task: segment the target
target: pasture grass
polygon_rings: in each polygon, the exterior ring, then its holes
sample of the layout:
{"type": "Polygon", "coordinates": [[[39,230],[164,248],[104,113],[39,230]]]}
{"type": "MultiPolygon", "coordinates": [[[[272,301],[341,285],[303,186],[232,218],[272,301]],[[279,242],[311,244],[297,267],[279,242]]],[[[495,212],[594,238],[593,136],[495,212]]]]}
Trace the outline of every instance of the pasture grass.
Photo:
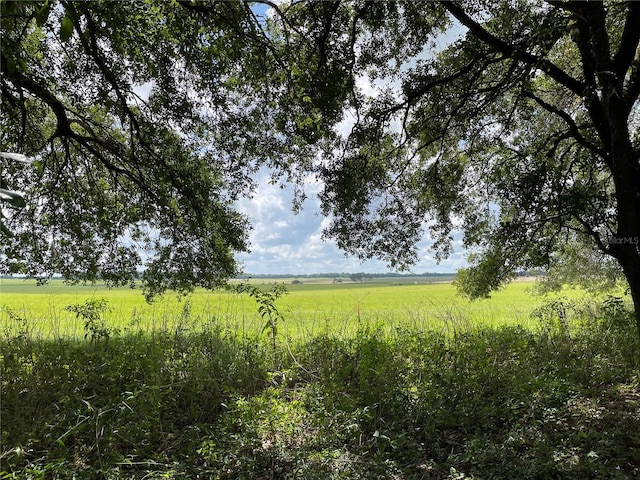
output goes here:
{"type": "MultiPolygon", "coordinates": [[[[453,479],[631,479],[640,476],[640,343],[625,298],[583,299],[574,292],[566,298],[532,301],[524,285],[515,284],[495,296],[508,312],[533,307],[528,326],[492,312],[482,321],[475,321],[465,306],[441,307],[450,301],[451,286],[429,285],[430,299],[408,307],[418,320],[392,310],[422,292],[419,285],[355,286],[345,289],[303,287],[278,300],[278,308],[286,311],[284,324],[308,327],[278,333],[275,345],[258,329],[243,328],[237,309],[261,325],[252,300],[220,292],[221,311],[232,311],[228,321],[202,313],[198,292],[189,300],[154,308],[155,324],[101,317],[105,308],[122,302],[133,309],[131,291],[88,291],[45,305],[41,318],[34,321],[28,312],[38,301],[13,306],[12,327],[0,331],[0,478],[5,479],[453,479]],[[68,302],[78,307],[80,324],[90,317],[99,321],[71,328],[61,316],[56,334],[46,334],[40,321],[68,302]],[[349,315],[351,325],[295,318],[298,313],[321,311],[322,302],[335,296],[335,315],[349,315]],[[440,311],[441,319],[426,321],[440,311]],[[109,303],[90,302],[105,297],[109,303]]],[[[68,295],[64,289],[46,295],[68,295]]]]}
{"type": "MultiPolygon", "coordinates": [[[[529,315],[530,311],[545,301],[529,293],[534,282],[516,282],[493,294],[491,298],[472,302],[457,295],[455,288],[449,283],[428,283],[429,280],[401,282],[396,278],[368,283],[344,283],[335,285],[328,279],[314,279],[313,283],[292,284],[283,282],[289,292],[276,302],[280,312],[285,319],[279,326],[280,332],[290,338],[312,336],[322,332],[335,332],[352,335],[364,323],[374,326],[381,324],[390,329],[409,326],[419,329],[447,329],[459,328],[465,324],[491,326],[520,324],[526,328],[534,328],[529,315]]],[[[18,331],[20,318],[28,318],[32,334],[44,337],[83,337],[85,321],[65,307],[105,299],[108,306],[103,315],[106,325],[111,329],[123,331],[142,329],[148,331],[176,327],[179,320],[187,311],[193,324],[212,322],[241,334],[255,333],[262,330],[263,322],[257,313],[255,302],[247,296],[224,290],[209,291],[199,290],[185,297],[168,293],[151,304],[146,303],[139,290],[127,288],[107,288],[102,285],[87,286],[77,285],[70,286],[55,280],[44,286],[38,286],[33,282],[14,279],[2,279],[0,283],[0,329],[6,333],[18,331]]],[[[268,287],[267,279],[254,283],[268,287]]],[[[574,297],[581,295],[574,291],[569,294],[574,297]]]]}

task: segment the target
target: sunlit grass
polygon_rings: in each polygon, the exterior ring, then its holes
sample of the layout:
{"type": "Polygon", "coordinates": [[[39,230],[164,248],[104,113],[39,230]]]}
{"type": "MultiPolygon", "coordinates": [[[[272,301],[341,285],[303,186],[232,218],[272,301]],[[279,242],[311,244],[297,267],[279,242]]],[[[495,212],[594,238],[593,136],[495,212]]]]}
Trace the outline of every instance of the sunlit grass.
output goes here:
{"type": "MultiPolygon", "coordinates": [[[[408,281],[403,284],[394,278],[385,282],[333,284],[326,279],[300,284],[287,284],[288,293],[275,303],[285,319],[278,327],[279,333],[290,339],[325,333],[352,334],[364,325],[387,330],[408,327],[420,330],[452,331],[470,327],[495,327],[503,325],[519,325],[525,328],[536,328],[529,313],[545,300],[531,293],[532,281],[514,282],[488,299],[470,301],[458,295],[453,284],[408,281]]],[[[19,318],[28,318],[30,332],[44,338],[84,336],[85,322],[64,307],[104,298],[109,306],[103,317],[107,326],[120,332],[133,331],[149,332],[160,329],[194,328],[201,324],[215,324],[242,335],[250,335],[260,332],[265,322],[258,316],[256,303],[247,296],[224,290],[211,291],[199,290],[185,297],[169,293],[148,305],[139,290],[127,288],[110,289],[100,285],[87,286],[77,285],[71,286],[55,280],[41,287],[30,281],[2,279],[0,285],[0,331],[8,335],[20,329],[19,318]]],[[[570,295],[577,296],[579,292],[572,291],[570,295]]]]}
{"type": "Polygon", "coordinates": [[[261,332],[264,322],[252,297],[226,291],[198,291],[184,299],[170,294],[148,306],[138,290],[65,286],[57,282],[41,288],[29,283],[7,280],[2,284],[0,338],[2,441],[0,477],[10,479],[37,478],[119,479],[184,478],[407,478],[638,478],[640,416],[638,412],[638,339],[628,306],[620,299],[580,298],[580,291],[563,291],[564,300],[546,303],[536,316],[530,311],[547,300],[530,294],[531,282],[517,282],[484,301],[470,302],[458,296],[450,284],[289,284],[290,294],[274,301],[283,318],[275,339],[261,332]],[[105,317],[85,328],[85,320],[96,312],[105,317]],[[68,305],[83,313],[77,318],[68,305]],[[103,298],[110,311],[102,312],[103,298]]]}

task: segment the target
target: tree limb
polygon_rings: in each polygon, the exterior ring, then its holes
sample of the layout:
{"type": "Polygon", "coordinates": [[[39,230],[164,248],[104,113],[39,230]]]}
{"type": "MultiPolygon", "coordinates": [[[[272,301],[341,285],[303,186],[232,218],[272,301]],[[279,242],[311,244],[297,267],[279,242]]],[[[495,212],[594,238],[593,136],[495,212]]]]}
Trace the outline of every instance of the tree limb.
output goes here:
{"type": "Polygon", "coordinates": [[[612,62],[613,70],[619,78],[623,79],[635,58],[637,49],[640,42],[640,2],[630,2],[627,2],[627,14],[619,48],[615,54],[612,62]]]}
{"type": "Polygon", "coordinates": [[[600,156],[609,166],[611,162],[607,151],[591,143],[582,135],[578,126],[568,113],[545,101],[531,91],[523,90],[521,94],[524,97],[532,99],[541,107],[547,111],[561,118],[566,123],[573,138],[581,145],[600,156]]]}
{"type": "Polygon", "coordinates": [[[452,15],[470,30],[472,34],[480,40],[506,56],[515,57],[516,59],[543,71],[552,78],[578,96],[582,97],[587,87],[584,83],[577,80],[549,60],[544,59],[522,50],[508,43],[489,32],[484,27],[474,20],[456,3],[452,1],[446,1],[444,6],[452,15]]]}
{"type": "Polygon", "coordinates": [[[635,52],[635,56],[631,65],[631,70],[627,84],[624,93],[624,100],[627,105],[633,106],[640,95],[640,45],[638,45],[635,52]]]}

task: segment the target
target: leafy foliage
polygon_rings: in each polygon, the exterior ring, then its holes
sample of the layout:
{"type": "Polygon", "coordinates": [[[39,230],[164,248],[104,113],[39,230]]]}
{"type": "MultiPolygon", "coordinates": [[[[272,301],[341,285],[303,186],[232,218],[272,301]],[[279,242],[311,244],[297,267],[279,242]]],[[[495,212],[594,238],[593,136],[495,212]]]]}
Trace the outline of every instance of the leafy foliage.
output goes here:
{"type": "Polygon", "coordinates": [[[112,329],[107,326],[103,316],[105,312],[109,310],[107,299],[102,298],[89,300],[82,304],[76,304],[65,307],[65,310],[75,313],[77,318],[82,318],[85,323],[84,328],[86,340],[89,336],[92,341],[103,339],[108,340],[110,336],[114,333],[112,329]]]}
{"type": "Polygon", "coordinates": [[[199,286],[214,287],[239,272],[233,254],[247,249],[248,222],[234,210],[234,200],[252,190],[251,175],[261,164],[286,164],[290,154],[302,159],[304,155],[282,120],[280,136],[266,135],[273,122],[272,87],[262,82],[264,73],[280,61],[266,34],[265,18],[256,16],[248,3],[159,2],[151,0],[131,3],[46,1],[2,2],[2,54],[3,148],[24,153],[36,159],[34,168],[13,164],[3,169],[3,180],[28,194],[27,208],[12,216],[9,227],[16,235],[2,241],[3,273],[21,273],[44,279],[58,273],[71,281],[100,279],[116,285],[135,282],[141,274],[149,298],[169,288],[184,291],[199,286]]]}
{"type": "Polygon", "coordinates": [[[284,321],[284,317],[276,305],[276,300],[287,293],[286,285],[279,283],[274,283],[267,289],[262,288],[246,283],[242,283],[232,287],[232,290],[239,293],[248,295],[255,300],[258,306],[257,310],[264,324],[261,332],[268,332],[272,341],[272,346],[274,365],[278,366],[277,355],[277,345],[278,323],[284,321]]]}
{"type": "Polygon", "coordinates": [[[612,257],[607,256],[589,244],[575,240],[571,240],[560,246],[557,252],[553,254],[551,266],[540,279],[536,288],[538,292],[543,293],[560,290],[567,284],[578,285],[595,294],[600,294],[604,292],[620,291],[626,288],[623,274],[619,266],[612,257]]]}
{"type": "MultiPolygon", "coordinates": [[[[640,313],[640,215],[637,199],[640,194],[640,148],[638,144],[638,97],[640,89],[638,58],[640,7],[634,2],[599,2],[595,3],[500,1],[467,2],[337,2],[324,7],[333,11],[321,18],[315,1],[296,6],[305,32],[323,31],[314,41],[319,55],[333,71],[342,69],[352,85],[370,85],[344,92],[342,98],[345,115],[336,119],[335,130],[350,127],[337,146],[316,164],[315,170],[323,182],[322,211],[333,220],[324,233],[346,251],[362,258],[380,257],[396,268],[406,268],[417,259],[416,244],[428,229],[437,259],[451,254],[454,230],[464,230],[463,245],[471,251],[471,270],[462,273],[459,284],[471,297],[482,297],[511,279],[516,270],[545,269],[570,257],[564,246],[573,241],[614,261],[629,283],[637,309],[640,313]],[[452,23],[457,29],[437,38],[452,23]]],[[[321,106],[326,99],[321,93],[310,98],[321,106]]],[[[331,75],[322,78],[331,84],[331,75]]]]}
{"type": "Polygon", "coordinates": [[[253,189],[252,173],[266,165],[275,180],[295,183],[294,209],[302,205],[305,181],[311,174],[321,181],[321,212],[332,219],[324,233],[347,252],[363,258],[380,257],[397,269],[406,269],[417,259],[417,243],[428,229],[438,260],[452,253],[453,231],[464,229],[463,245],[471,251],[471,271],[461,274],[460,286],[473,297],[483,296],[511,279],[515,270],[547,267],[569,254],[563,246],[576,240],[617,263],[631,289],[640,329],[640,162],[638,126],[640,7],[636,2],[528,2],[520,0],[457,2],[404,1],[390,2],[345,1],[255,2],[146,1],[113,4],[46,0],[37,2],[2,2],[2,98],[8,120],[2,127],[3,146],[36,158],[35,169],[13,164],[5,172],[12,186],[28,193],[31,203],[11,219],[16,237],[3,241],[4,271],[44,277],[57,271],[72,281],[104,279],[117,285],[135,281],[141,268],[148,298],[167,289],[187,290],[195,286],[214,287],[239,270],[232,254],[247,249],[247,221],[233,209],[235,200],[253,189]]]}

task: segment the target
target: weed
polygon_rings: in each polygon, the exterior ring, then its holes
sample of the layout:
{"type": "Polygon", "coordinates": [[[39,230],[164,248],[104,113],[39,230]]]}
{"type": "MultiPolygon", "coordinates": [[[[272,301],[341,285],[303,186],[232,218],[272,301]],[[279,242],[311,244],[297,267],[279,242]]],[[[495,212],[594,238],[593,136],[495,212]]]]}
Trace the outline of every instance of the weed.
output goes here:
{"type": "MultiPolygon", "coordinates": [[[[638,381],[640,343],[623,305],[613,297],[598,305],[556,304],[538,312],[548,326],[534,331],[514,325],[490,328],[447,317],[455,332],[445,329],[425,330],[420,324],[391,326],[362,310],[360,326],[347,333],[328,329],[320,333],[273,343],[273,335],[250,334],[223,327],[212,318],[204,325],[188,303],[160,328],[146,330],[136,322],[120,334],[104,323],[107,303],[76,304],[71,311],[86,322],[86,338],[36,336],[27,317],[17,316],[24,328],[12,329],[0,342],[2,408],[0,478],[107,479],[196,478],[414,479],[481,478],[631,479],[640,475],[640,392],[638,381]],[[556,319],[561,310],[565,320],[556,319]]],[[[275,308],[276,297],[265,297],[275,308]]]]}
{"type": "Polygon", "coordinates": [[[254,299],[258,305],[258,312],[264,323],[262,332],[268,332],[272,342],[273,364],[276,369],[278,365],[277,352],[277,342],[278,326],[279,322],[284,321],[284,317],[280,312],[276,304],[276,300],[287,293],[286,285],[275,283],[271,284],[269,289],[265,290],[248,283],[242,283],[232,287],[232,290],[238,293],[244,293],[254,299]]]}
{"type": "Polygon", "coordinates": [[[92,299],[88,300],[82,304],[75,304],[65,307],[65,310],[75,313],[77,318],[82,318],[84,321],[84,338],[87,339],[89,337],[91,341],[108,340],[110,336],[116,332],[115,329],[107,327],[104,314],[109,311],[107,299],[101,298],[99,299],[92,299]]]}
{"type": "Polygon", "coordinates": [[[29,338],[31,333],[31,326],[29,321],[24,314],[20,314],[15,311],[12,308],[4,306],[4,310],[8,318],[13,325],[5,327],[5,335],[9,334],[9,332],[14,331],[16,332],[16,337],[20,338],[24,340],[29,338]]]}

